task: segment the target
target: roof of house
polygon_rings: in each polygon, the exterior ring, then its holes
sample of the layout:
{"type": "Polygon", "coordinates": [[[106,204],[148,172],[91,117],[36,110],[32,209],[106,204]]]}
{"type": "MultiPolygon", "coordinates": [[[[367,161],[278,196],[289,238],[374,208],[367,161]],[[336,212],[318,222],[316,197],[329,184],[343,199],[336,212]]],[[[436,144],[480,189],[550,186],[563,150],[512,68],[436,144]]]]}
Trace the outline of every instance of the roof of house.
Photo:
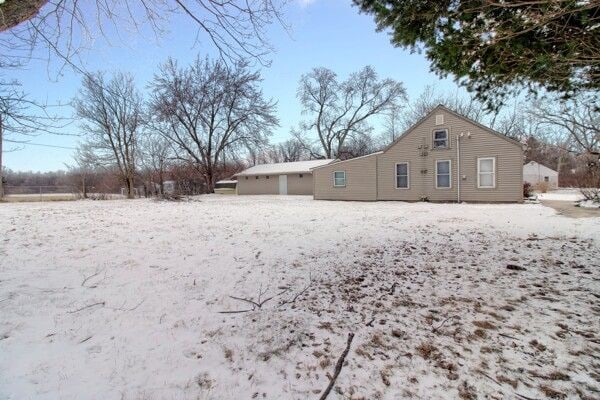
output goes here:
{"type": "Polygon", "coordinates": [[[311,173],[311,169],[316,167],[325,165],[331,163],[333,159],[321,159],[319,160],[300,161],[294,162],[278,163],[264,164],[256,165],[234,175],[234,176],[263,175],[275,175],[295,173],[311,173]]]}
{"type": "Polygon", "coordinates": [[[528,166],[532,166],[533,167],[538,166],[538,168],[544,169],[544,170],[552,172],[556,174],[558,174],[559,173],[555,170],[542,164],[535,161],[530,161],[530,162],[524,165],[524,168],[528,166]]]}
{"type": "Polygon", "coordinates": [[[480,128],[488,132],[522,148],[524,145],[520,142],[507,136],[463,115],[456,112],[441,104],[439,104],[416,123],[411,126],[383,150],[386,151],[392,147],[423,122],[432,114],[440,109],[445,111],[480,128]]]}
{"type": "Polygon", "coordinates": [[[321,165],[311,168],[312,169],[318,169],[330,164],[337,164],[346,162],[350,161],[354,161],[356,160],[381,154],[384,152],[382,151],[379,151],[365,155],[349,159],[343,160],[338,159],[332,160],[331,159],[332,162],[327,164],[321,165]]]}

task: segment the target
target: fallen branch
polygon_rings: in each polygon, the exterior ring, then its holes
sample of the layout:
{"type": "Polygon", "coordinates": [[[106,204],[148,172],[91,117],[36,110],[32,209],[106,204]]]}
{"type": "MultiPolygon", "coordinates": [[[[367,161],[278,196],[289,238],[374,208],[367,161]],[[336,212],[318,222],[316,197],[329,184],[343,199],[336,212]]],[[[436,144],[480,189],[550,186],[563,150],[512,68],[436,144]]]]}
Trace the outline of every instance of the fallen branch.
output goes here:
{"type": "Polygon", "coordinates": [[[349,333],[348,335],[346,347],[341,355],[338,360],[335,367],[334,374],[329,383],[327,387],[323,393],[318,400],[322,400],[326,399],[333,387],[337,378],[339,375],[343,366],[345,359],[350,349],[351,344],[354,337],[354,333],[349,333]]]}
{"type": "Polygon", "coordinates": [[[259,291],[259,293],[258,300],[256,301],[250,299],[233,296],[228,296],[232,299],[248,303],[252,305],[253,306],[253,310],[257,308],[261,309],[264,304],[272,299],[285,293],[290,289],[288,288],[287,288],[282,291],[276,294],[261,301],[261,296],[265,293],[261,291],[259,291]]]}
{"type": "Polygon", "coordinates": [[[105,302],[103,301],[101,302],[99,302],[88,305],[78,309],[72,311],[68,311],[68,313],[76,313],[92,307],[100,305],[105,306],[105,302]]]}

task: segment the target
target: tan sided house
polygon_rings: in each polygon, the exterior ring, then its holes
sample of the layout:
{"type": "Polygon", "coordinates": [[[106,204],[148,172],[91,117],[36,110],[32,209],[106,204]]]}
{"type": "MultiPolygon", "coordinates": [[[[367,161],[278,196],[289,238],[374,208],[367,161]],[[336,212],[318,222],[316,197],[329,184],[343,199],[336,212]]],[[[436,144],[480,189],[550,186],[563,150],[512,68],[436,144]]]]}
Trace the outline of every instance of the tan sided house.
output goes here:
{"type": "Polygon", "coordinates": [[[313,177],[312,168],[323,166],[333,161],[329,159],[317,160],[255,165],[233,176],[237,179],[237,195],[244,195],[273,194],[290,195],[313,195],[313,177]]]}
{"type": "Polygon", "coordinates": [[[439,105],[432,111],[382,151],[365,156],[343,161],[338,161],[313,168],[314,199],[375,201],[384,200],[419,201],[521,202],[523,190],[523,147],[521,143],[439,105]]]}

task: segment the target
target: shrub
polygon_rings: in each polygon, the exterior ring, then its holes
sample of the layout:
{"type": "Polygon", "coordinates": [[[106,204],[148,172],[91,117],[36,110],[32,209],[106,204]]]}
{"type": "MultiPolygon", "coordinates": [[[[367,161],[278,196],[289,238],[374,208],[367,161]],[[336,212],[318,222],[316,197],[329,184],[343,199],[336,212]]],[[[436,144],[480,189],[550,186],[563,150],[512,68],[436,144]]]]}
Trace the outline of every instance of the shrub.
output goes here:
{"type": "Polygon", "coordinates": [[[523,185],[523,197],[525,198],[529,198],[532,194],[533,193],[532,186],[529,182],[524,182],[523,185]]]}
{"type": "Polygon", "coordinates": [[[541,193],[546,193],[549,189],[550,187],[549,182],[545,182],[538,182],[535,186],[535,190],[541,193]]]}

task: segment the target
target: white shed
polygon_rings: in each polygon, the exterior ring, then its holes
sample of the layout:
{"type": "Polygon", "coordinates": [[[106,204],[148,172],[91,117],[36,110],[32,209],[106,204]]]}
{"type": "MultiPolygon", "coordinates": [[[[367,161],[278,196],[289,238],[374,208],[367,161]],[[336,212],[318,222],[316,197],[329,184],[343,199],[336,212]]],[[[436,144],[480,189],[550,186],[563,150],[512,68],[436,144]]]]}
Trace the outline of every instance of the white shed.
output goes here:
{"type": "Polygon", "coordinates": [[[535,185],[541,182],[548,182],[550,188],[554,189],[558,188],[558,172],[546,166],[541,164],[534,161],[531,161],[523,166],[523,178],[524,182],[528,182],[532,185],[535,185]]]}

